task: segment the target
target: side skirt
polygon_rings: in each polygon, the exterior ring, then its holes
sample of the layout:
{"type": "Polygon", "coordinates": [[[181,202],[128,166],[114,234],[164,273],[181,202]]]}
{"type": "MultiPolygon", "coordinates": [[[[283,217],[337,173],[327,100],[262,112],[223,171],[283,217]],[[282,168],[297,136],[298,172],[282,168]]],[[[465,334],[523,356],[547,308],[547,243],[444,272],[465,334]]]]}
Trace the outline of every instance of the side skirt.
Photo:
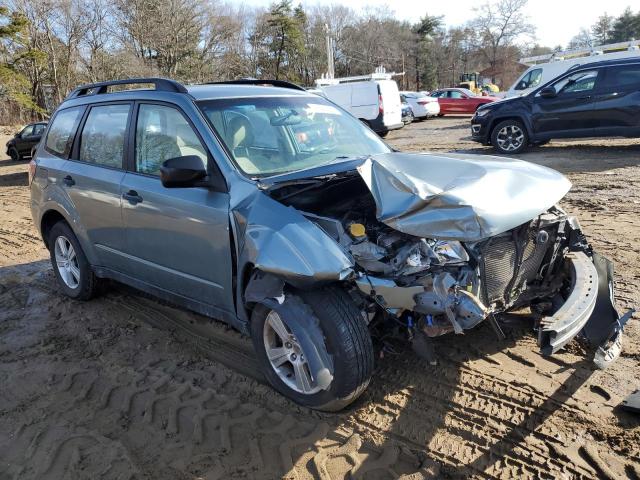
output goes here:
{"type": "Polygon", "coordinates": [[[248,335],[249,333],[247,322],[240,320],[234,313],[219,308],[166,290],[117,271],[105,267],[97,266],[93,266],[94,274],[100,278],[108,278],[127,285],[144,292],[167,301],[177,306],[182,307],[213,319],[223,321],[244,334],[248,335]]]}

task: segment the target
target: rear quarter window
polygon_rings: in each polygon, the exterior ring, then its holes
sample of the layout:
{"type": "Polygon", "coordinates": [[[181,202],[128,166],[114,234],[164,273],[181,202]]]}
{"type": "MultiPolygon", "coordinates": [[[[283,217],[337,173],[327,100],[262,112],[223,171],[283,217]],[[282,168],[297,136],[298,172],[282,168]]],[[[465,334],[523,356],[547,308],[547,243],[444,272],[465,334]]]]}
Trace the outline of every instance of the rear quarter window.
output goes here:
{"type": "Polygon", "coordinates": [[[63,157],[67,157],[70,152],[75,134],[85,106],[80,107],[74,107],[58,111],[53,120],[48,132],[45,144],[46,149],[52,154],[63,157]]]}

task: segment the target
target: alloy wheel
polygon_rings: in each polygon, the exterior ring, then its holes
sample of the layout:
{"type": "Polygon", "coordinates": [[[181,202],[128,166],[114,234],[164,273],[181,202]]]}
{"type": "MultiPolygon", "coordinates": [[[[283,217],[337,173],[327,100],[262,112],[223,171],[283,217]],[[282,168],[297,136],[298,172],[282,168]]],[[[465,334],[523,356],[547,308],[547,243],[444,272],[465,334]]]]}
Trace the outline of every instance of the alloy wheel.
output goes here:
{"type": "Polygon", "coordinates": [[[77,288],[80,282],[81,275],[76,253],[70,241],[65,236],[58,236],[55,242],[54,251],[57,269],[63,281],[69,288],[73,289],[77,288]]]}
{"type": "Polygon", "coordinates": [[[266,354],[271,366],[278,376],[288,387],[297,392],[307,395],[311,395],[321,390],[312,378],[306,358],[300,344],[277,312],[271,309],[264,322],[263,339],[266,354]]]}
{"type": "Polygon", "coordinates": [[[516,125],[507,125],[500,129],[496,137],[496,140],[501,150],[506,151],[514,151],[520,148],[524,141],[524,133],[520,127],[516,125]]]}

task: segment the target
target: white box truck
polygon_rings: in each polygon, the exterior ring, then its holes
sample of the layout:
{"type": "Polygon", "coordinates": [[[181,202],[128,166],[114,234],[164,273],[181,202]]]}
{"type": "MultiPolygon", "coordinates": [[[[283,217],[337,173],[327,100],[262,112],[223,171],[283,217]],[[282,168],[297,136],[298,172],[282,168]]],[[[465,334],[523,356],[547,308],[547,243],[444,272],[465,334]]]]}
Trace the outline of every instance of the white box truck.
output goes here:
{"type": "Polygon", "coordinates": [[[376,72],[370,75],[316,80],[315,85],[321,94],[365,123],[383,138],[389,131],[402,128],[403,124],[401,116],[401,104],[399,90],[396,82],[392,79],[393,73],[376,72]]]}

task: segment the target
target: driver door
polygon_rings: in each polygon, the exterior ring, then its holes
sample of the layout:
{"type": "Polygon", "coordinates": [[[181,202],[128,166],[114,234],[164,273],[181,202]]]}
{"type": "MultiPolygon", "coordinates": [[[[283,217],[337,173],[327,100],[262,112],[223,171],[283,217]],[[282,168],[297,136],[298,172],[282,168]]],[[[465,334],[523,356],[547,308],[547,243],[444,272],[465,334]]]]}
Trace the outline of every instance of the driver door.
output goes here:
{"type": "Polygon", "coordinates": [[[594,95],[599,87],[602,71],[597,69],[566,75],[551,85],[556,89],[557,95],[552,98],[543,98],[538,91],[533,99],[532,114],[532,125],[537,138],[585,137],[592,135],[596,126],[596,120],[593,115],[594,105],[594,95]]]}
{"type": "Polygon", "coordinates": [[[164,188],[159,177],[160,165],[167,159],[188,155],[199,156],[210,172],[214,170],[213,161],[200,138],[185,115],[174,105],[155,103],[138,103],[136,109],[135,144],[129,170],[121,181],[122,215],[126,238],[127,274],[139,281],[178,296],[228,311],[233,311],[232,279],[232,261],[229,226],[229,194],[203,187],[185,188],[164,188]]]}

